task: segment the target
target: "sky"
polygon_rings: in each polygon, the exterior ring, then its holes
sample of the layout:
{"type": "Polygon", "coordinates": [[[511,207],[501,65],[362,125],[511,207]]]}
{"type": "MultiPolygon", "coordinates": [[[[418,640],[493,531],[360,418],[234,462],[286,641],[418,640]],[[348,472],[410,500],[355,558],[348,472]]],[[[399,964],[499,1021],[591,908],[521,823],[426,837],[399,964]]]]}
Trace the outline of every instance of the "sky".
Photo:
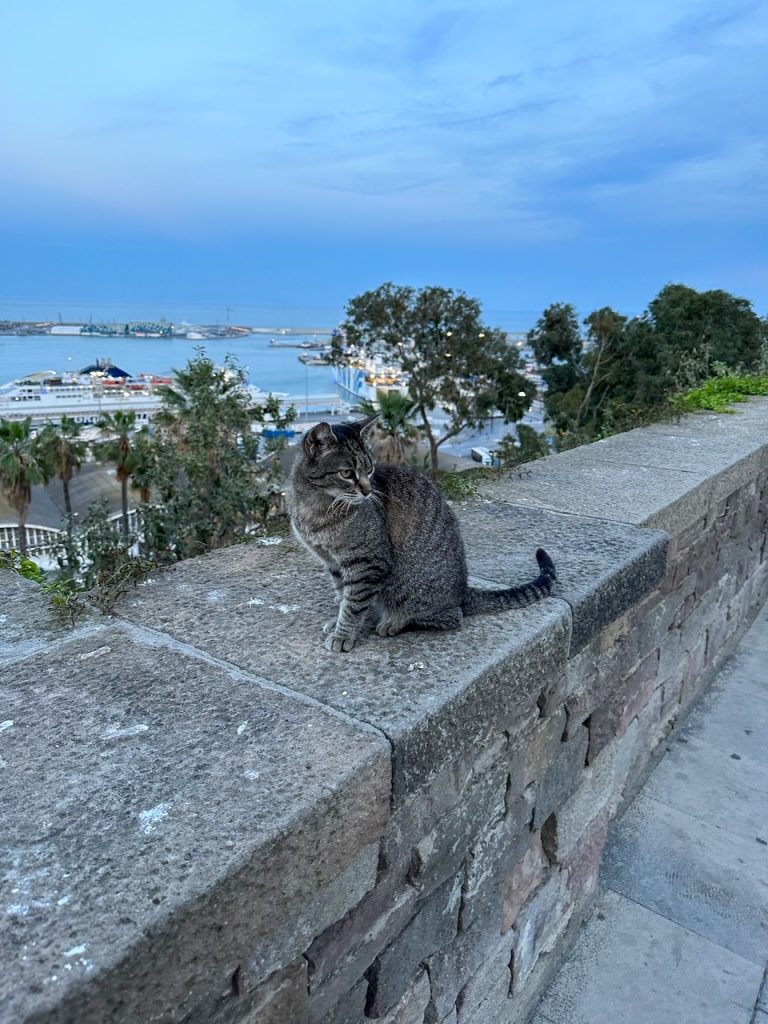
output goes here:
{"type": "Polygon", "coordinates": [[[0,13],[0,317],[220,316],[246,323],[334,324],[350,297],[384,282],[457,288],[481,300],[487,321],[512,329],[528,329],[551,302],[572,302],[583,316],[605,304],[634,316],[669,282],[734,291],[768,313],[768,0],[644,0],[642,5],[590,0],[433,2],[429,0],[282,0],[138,0],[118,5],[96,0],[38,0],[5,5],[0,13]]]}

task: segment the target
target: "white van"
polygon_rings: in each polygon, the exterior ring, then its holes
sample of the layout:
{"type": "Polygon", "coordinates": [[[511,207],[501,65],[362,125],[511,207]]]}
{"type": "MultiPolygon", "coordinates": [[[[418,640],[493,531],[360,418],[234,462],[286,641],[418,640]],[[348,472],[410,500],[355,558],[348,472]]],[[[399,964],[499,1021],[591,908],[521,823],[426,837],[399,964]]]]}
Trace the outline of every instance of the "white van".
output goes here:
{"type": "Polygon", "coordinates": [[[490,450],[484,447],[473,447],[470,453],[472,459],[484,466],[493,466],[495,462],[494,455],[490,450]]]}

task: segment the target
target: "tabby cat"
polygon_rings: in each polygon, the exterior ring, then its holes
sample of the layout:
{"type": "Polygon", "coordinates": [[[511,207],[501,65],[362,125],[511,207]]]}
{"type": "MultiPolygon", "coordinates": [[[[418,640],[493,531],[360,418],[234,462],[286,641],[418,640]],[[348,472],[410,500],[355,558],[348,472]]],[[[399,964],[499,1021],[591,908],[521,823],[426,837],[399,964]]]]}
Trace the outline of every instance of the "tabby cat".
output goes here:
{"type": "Polygon", "coordinates": [[[334,652],[351,651],[356,641],[374,628],[380,636],[394,636],[406,628],[449,630],[460,628],[463,616],[527,605],[551,593],[556,579],[554,563],[542,548],[536,552],[540,573],[536,580],[517,587],[488,591],[468,586],[465,550],[455,515],[430,480],[412,467],[384,464],[376,466],[365,436],[376,416],[332,426],[322,421],[304,435],[290,478],[289,504],[294,532],[307,548],[323,562],[329,573],[340,605],[338,616],[324,626],[326,648],[334,652]]]}

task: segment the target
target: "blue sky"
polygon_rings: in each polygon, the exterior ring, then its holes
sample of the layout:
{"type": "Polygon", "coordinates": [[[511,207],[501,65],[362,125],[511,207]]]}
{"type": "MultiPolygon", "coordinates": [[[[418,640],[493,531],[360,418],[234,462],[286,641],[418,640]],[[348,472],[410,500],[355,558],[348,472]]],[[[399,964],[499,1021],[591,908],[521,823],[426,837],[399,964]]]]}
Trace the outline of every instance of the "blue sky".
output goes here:
{"type": "Polygon", "coordinates": [[[170,315],[232,306],[232,319],[252,322],[286,310],[298,322],[337,318],[347,298],[385,281],[458,287],[481,299],[489,321],[527,328],[550,301],[571,301],[585,315],[602,304],[637,314],[669,280],[736,291],[766,313],[768,276],[768,4],[751,0],[647,0],[642,4],[555,0],[546,3],[337,0],[333,3],[248,0],[136,0],[121,6],[97,0],[5,5],[0,36],[0,227],[0,316],[68,314],[170,315]]]}

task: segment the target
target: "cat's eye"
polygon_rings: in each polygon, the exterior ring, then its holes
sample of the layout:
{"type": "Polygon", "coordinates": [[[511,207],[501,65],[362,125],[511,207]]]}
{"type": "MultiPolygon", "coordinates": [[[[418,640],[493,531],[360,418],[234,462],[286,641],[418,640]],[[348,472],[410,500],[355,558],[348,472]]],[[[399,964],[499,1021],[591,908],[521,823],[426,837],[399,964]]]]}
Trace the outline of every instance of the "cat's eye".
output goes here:
{"type": "Polygon", "coordinates": [[[354,472],[349,469],[342,469],[338,471],[338,475],[344,479],[352,479],[354,476],[354,472]]]}

